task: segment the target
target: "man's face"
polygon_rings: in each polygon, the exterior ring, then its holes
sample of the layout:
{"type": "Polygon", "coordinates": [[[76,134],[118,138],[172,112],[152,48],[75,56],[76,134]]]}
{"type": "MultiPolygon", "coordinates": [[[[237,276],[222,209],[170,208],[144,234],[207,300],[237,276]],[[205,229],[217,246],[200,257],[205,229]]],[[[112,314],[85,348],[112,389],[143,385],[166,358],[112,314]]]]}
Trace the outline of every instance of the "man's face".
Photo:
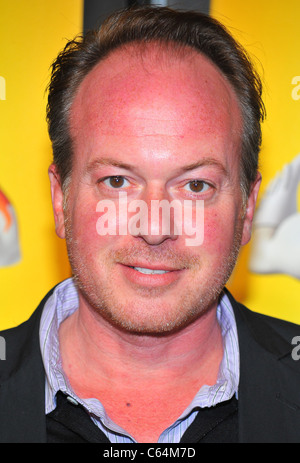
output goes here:
{"type": "MultiPolygon", "coordinates": [[[[50,174],[57,232],[60,237],[66,237],[71,265],[80,289],[80,305],[123,329],[134,332],[155,333],[175,330],[187,325],[209,310],[215,308],[217,299],[233,268],[239,247],[248,241],[255,200],[253,192],[244,219],[240,180],[240,154],[241,115],[234,92],[221,74],[206,58],[190,50],[184,58],[161,56],[157,46],[144,52],[142,58],[136,45],[113,53],[91,71],[81,84],[72,106],[70,124],[74,147],[74,158],[66,209],[62,211],[62,193],[53,166],[50,174]],[[118,214],[119,192],[126,193],[128,204],[137,199],[151,208],[151,200],[178,200],[183,206],[186,199],[192,206],[194,224],[196,215],[196,200],[204,201],[204,239],[201,245],[187,246],[186,235],[171,229],[169,234],[161,233],[159,220],[149,218],[148,232],[99,235],[97,205],[104,199],[115,205],[118,214]]],[[[118,224],[123,222],[124,213],[117,217],[118,224]]]]}

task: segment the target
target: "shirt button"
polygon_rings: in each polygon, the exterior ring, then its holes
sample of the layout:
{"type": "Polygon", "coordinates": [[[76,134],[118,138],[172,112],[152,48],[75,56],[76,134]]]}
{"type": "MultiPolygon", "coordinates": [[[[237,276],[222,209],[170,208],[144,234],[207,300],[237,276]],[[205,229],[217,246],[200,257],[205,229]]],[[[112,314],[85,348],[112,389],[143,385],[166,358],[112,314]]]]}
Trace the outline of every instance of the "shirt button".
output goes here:
{"type": "Polygon", "coordinates": [[[70,396],[67,396],[67,400],[74,405],[76,405],[77,407],[78,403],[75,399],[70,396]]]}

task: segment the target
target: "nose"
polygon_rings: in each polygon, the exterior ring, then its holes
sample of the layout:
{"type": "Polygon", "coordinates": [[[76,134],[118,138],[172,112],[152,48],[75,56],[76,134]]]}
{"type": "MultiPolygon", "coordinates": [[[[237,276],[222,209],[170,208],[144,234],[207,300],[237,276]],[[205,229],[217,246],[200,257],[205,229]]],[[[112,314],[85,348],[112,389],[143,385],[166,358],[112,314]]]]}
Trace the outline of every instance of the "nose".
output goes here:
{"type": "MultiPolygon", "coordinates": [[[[134,230],[134,227],[130,226],[130,218],[129,223],[129,232],[133,235],[143,239],[148,245],[158,245],[167,240],[176,240],[179,235],[179,223],[182,218],[181,202],[178,200],[171,200],[169,196],[163,188],[154,188],[148,187],[141,197],[139,207],[139,216],[140,226],[139,230],[134,230]]],[[[131,224],[135,224],[134,220],[131,224]]]]}

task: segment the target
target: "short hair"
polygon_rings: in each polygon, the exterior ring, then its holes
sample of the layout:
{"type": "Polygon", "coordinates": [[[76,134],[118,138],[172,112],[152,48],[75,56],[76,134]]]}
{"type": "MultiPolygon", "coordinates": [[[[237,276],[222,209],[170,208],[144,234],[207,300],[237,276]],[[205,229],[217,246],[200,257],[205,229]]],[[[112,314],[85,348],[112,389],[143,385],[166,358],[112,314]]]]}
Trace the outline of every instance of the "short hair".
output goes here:
{"type": "Polygon", "coordinates": [[[108,17],[98,29],[90,31],[69,41],[53,63],[50,82],[48,88],[47,123],[53,150],[53,160],[63,185],[72,170],[72,143],[69,124],[70,111],[77,89],[85,77],[96,65],[113,51],[129,43],[147,43],[156,42],[190,47],[210,59],[217,67],[229,82],[234,90],[238,99],[243,121],[243,128],[241,136],[241,187],[247,198],[257,174],[259,153],[261,145],[261,123],[264,119],[265,111],[262,99],[262,83],[246,51],[217,20],[208,15],[193,11],[179,11],[164,7],[151,7],[133,7],[117,11],[108,17]]]}

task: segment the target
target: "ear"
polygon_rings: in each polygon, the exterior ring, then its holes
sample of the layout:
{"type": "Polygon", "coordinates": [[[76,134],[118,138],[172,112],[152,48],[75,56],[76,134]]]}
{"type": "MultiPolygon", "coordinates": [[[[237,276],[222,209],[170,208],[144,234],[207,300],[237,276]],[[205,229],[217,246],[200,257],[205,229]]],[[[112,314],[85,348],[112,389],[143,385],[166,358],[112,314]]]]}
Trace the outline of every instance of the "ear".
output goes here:
{"type": "Polygon", "coordinates": [[[56,233],[60,238],[64,239],[65,237],[64,215],[63,206],[63,190],[62,192],[60,177],[54,164],[53,164],[48,168],[48,173],[50,181],[51,189],[51,194],[53,210],[54,214],[55,226],[56,233]]]}
{"type": "Polygon", "coordinates": [[[252,185],[251,191],[249,196],[247,200],[246,209],[244,217],[243,231],[241,244],[246,245],[250,241],[252,229],[252,225],[256,204],[259,190],[261,183],[262,178],[260,173],[258,172],[256,179],[252,185]]]}

